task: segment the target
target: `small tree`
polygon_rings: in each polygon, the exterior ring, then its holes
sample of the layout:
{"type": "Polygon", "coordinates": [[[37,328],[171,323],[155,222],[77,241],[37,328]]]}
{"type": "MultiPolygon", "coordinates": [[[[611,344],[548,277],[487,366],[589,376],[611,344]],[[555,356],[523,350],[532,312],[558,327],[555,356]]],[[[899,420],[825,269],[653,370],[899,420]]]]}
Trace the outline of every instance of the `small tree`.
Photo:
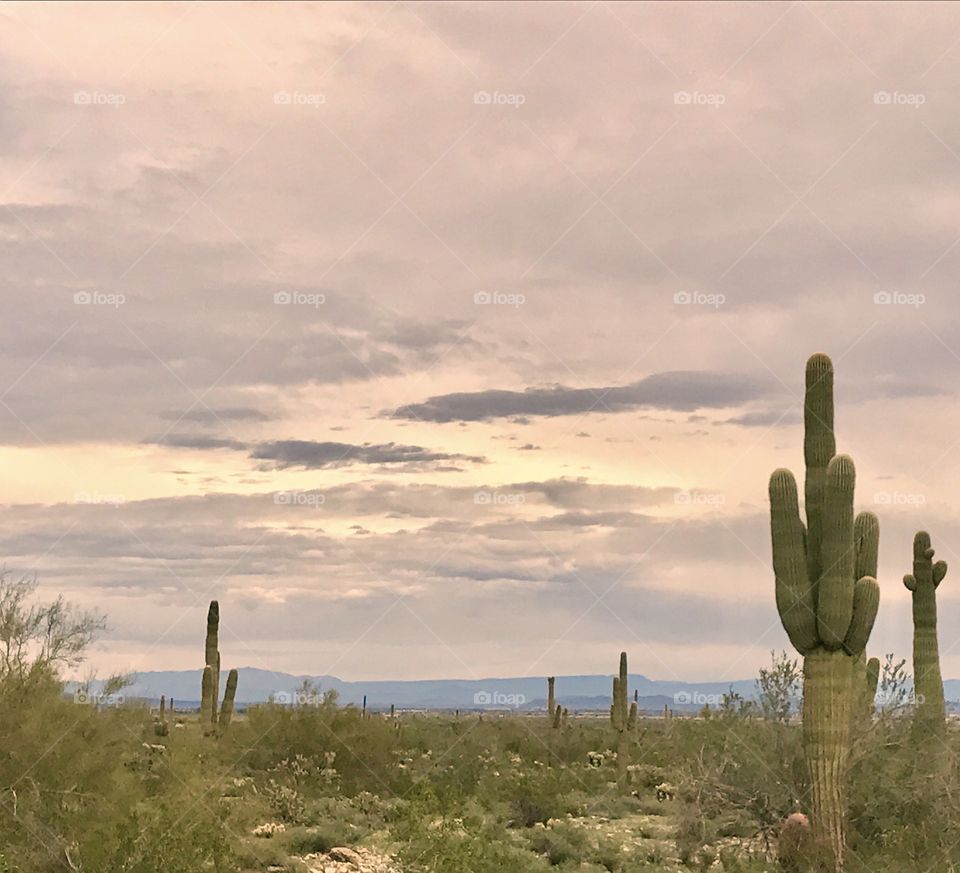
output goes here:
{"type": "Polygon", "coordinates": [[[61,595],[47,605],[33,602],[37,587],[36,579],[22,578],[14,581],[6,571],[0,571],[0,682],[12,680],[23,682],[33,678],[55,678],[64,667],[77,667],[85,658],[86,650],[98,633],[105,628],[105,618],[101,615],[77,609],[65,603],[61,595]]]}
{"type": "Polygon", "coordinates": [[[799,707],[799,697],[802,673],[798,661],[790,658],[784,650],[779,653],[771,650],[771,665],[769,669],[761,668],[756,682],[760,707],[765,719],[780,723],[786,723],[799,707]]]}
{"type": "Polygon", "coordinates": [[[881,671],[878,696],[879,710],[882,714],[891,715],[901,712],[910,705],[912,696],[911,690],[912,678],[905,670],[906,659],[895,661],[892,652],[885,655],[881,671]]]}

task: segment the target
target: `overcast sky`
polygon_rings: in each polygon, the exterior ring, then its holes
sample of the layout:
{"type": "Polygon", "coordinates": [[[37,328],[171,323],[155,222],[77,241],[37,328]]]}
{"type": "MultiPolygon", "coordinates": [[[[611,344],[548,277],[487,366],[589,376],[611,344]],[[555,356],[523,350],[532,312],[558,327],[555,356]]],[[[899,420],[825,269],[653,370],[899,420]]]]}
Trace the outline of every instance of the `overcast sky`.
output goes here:
{"type": "Polygon", "coordinates": [[[0,243],[3,247],[0,335],[0,552],[10,574],[37,574],[42,591],[107,613],[110,629],[92,658],[99,671],[198,668],[207,601],[221,600],[223,664],[366,679],[612,672],[623,647],[634,671],[659,679],[744,679],[787,642],[774,606],[766,500],[768,473],[782,464],[802,473],[801,398],[805,357],[824,350],[836,361],[838,446],[858,463],[858,504],[881,514],[881,608],[870,653],[909,656],[912,625],[902,574],[910,569],[912,532],[927,527],[939,555],[958,567],[938,590],[946,677],[959,676],[960,522],[954,505],[960,474],[960,111],[960,7],[954,4],[604,3],[6,4],[0,12],[0,243]]]}

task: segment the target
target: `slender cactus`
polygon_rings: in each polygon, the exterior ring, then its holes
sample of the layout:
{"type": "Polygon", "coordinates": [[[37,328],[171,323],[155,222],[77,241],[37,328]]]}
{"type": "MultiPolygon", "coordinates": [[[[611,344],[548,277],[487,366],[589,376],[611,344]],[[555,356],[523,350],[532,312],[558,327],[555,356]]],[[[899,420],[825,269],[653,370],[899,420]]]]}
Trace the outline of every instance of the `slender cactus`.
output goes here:
{"type": "Polygon", "coordinates": [[[548,716],[552,717],[556,709],[555,688],[555,677],[547,677],[548,690],[547,707],[548,716]]]}
{"type": "Polygon", "coordinates": [[[628,710],[629,682],[626,652],[620,652],[619,675],[613,678],[612,685],[613,698],[611,708],[611,722],[617,734],[617,750],[618,770],[621,776],[625,776],[627,764],[628,732],[636,722],[636,703],[628,710]]]}
{"type": "Polygon", "coordinates": [[[833,427],[833,367],[827,355],[816,354],[807,361],[806,374],[804,457],[806,462],[805,501],[807,527],[800,518],[796,480],[788,470],[778,469],[772,474],[769,486],[776,602],[781,621],[793,645],[804,658],[803,746],[811,781],[812,832],[827,869],[842,873],[846,846],[846,784],[849,762],[851,721],[860,685],[854,686],[855,666],[866,646],[879,606],[879,589],[873,574],[859,574],[863,569],[875,569],[879,529],[874,515],[866,512],[854,520],[853,500],[856,470],[850,457],[836,454],[833,427]]]}
{"type": "Polygon", "coordinates": [[[202,687],[201,710],[200,715],[201,725],[205,728],[213,723],[211,711],[215,706],[215,702],[213,696],[213,672],[211,667],[208,665],[204,667],[202,678],[202,687]]]}
{"type": "Polygon", "coordinates": [[[221,732],[228,728],[233,716],[238,679],[238,671],[232,668],[229,672],[226,683],[224,696],[219,718],[219,728],[221,732]]]}
{"type": "Polygon", "coordinates": [[[205,722],[215,725],[217,718],[217,703],[219,696],[220,654],[218,648],[219,614],[219,606],[218,601],[214,600],[209,603],[205,644],[205,665],[210,668],[212,676],[212,682],[209,687],[209,701],[205,690],[202,697],[201,712],[206,714],[205,722]]]}
{"type": "Polygon", "coordinates": [[[912,593],[913,620],[914,626],[913,649],[914,684],[917,703],[914,725],[916,739],[935,748],[943,748],[946,732],[944,692],[939,659],[936,590],[946,574],[947,566],[945,561],[933,562],[934,550],[928,533],[921,531],[915,535],[913,546],[913,573],[904,576],[904,584],[912,593]]]}

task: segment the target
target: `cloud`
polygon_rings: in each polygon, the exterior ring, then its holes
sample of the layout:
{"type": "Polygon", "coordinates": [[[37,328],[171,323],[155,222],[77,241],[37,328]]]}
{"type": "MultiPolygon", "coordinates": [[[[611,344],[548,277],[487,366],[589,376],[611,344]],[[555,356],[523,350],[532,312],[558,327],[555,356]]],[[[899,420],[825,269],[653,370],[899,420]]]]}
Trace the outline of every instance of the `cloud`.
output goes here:
{"type": "Polygon", "coordinates": [[[271,462],[270,469],[288,469],[292,468],[313,469],[340,467],[352,464],[419,464],[432,464],[443,462],[484,463],[483,457],[427,450],[419,446],[392,443],[359,445],[337,442],[321,442],[298,440],[283,440],[259,444],[250,455],[252,459],[271,462]]]}
{"type": "Polygon", "coordinates": [[[145,443],[175,448],[210,450],[224,449],[241,450],[248,448],[245,443],[229,438],[220,438],[208,435],[184,434],[169,434],[146,440],[145,443]]]}
{"type": "Polygon", "coordinates": [[[178,422],[183,421],[201,425],[214,425],[221,422],[266,422],[270,420],[270,416],[258,409],[251,407],[238,407],[212,408],[201,407],[183,411],[169,410],[161,413],[161,418],[178,422]]]}
{"type": "Polygon", "coordinates": [[[643,408],[677,411],[734,406],[763,396],[770,389],[750,377],[701,371],[675,371],[654,374],[629,385],[580,389],[561,386],[546,388],[529,388],[524,391],[490,390],[467,393],[454,393],[434,396],[423,402],[399,407],[392,414],[398,418],[439,422],[464,421],[477,421],[521,415],[550,417],[589,413],[619,412],[643,408]]]}

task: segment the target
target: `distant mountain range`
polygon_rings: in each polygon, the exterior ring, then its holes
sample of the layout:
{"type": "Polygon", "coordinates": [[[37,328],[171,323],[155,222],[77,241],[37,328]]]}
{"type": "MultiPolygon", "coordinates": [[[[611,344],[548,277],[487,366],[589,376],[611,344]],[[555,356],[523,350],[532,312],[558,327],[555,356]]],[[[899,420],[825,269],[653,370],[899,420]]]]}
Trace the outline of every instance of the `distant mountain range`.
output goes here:
{"type": "MultiPolygon", "coordinates": [[[[457,709],[488,709],[543,710],[546,705],[546,681],[544,677],[515,677],[472,680],[345,681],[333,676],[293,675],[247,667],[240,668],[236,703],[243,705],[267,702],[272,698],[280,702],[293,703],[305,682],[321,692],[336,690],[341,704],[360,704],[366,696],[368,709],[388,709],[392,705],[402,709],[446,710],[457,709]]],[[[639,708],[643,712],[662,712],[664,705],[675,711],[696,712],[706,704],[716,707],[725,693],[732,691],[747,699],[756,697],[756,685],[753,679],[725,682],[684,682],[651,679],[639,674],[630,674],[630,698],[637,691],[639,708]]],[[[123,690],[125,698],[144,698],[156,702],[162,694],[186,708],[199,706],[200,670],[150,671],[137,674],[134,683],[123,690]]],[[[611,675],[557,676],[556,681],[556,701],[572,711],[606,711],[610,706],[611,675]]],[[[960,702],[960,680],[948,680],[944,683],[947,700],[960,702]]],[[[224,687],[227,674],[223,672],[220,688],[224,687]]],[[[93,691],[98,691],[103,683],[94,683],[93,691]]]]}
{"type": "MultiPolygon", "coordinates": [[[[263,703],[273,698],[281,702],[292,702],[306,683],[322,692],[335,689],[342,704],[361,704],[364,696],[370,709],[388,709],[391,704],[405,709],[543,709],[546,704],[546,679],[541,677],[492,678],[476,680],[345,681],[333,676],[294,675],[247,667],[240,668],[236,702],[240,704],[263,703]]],[[[706,703],[716,704],[730,688],[747,698],[755,693],[755,684],[751,679],[730,683],[688,683],[652,680],[638,674],[630,675],[631,696],[637,690],[641,709],[661,711],[665,704],[675,709],[699,710],[706,703]]],[[[158,700],[161,694],[180,702],[185,707],[198,704],[201,670],[154,671],[137,674],[134,684],[123,690],[124,697],[158,700]]],[[[557,676],[556,691],[558,703],[574,710],[607,710],[610,699],[611,677],[602,675],[557,676]]],[[[225,673],[221,680],[221,688],[225,682],[225,673]]]]}
{"type": "MultiPolygon", "coordinates": [[[[341,704],[361,704],[365,696],[370,709],[389,709],[390,705],[407,709],[543,709],[546,704],[546,679],[542,677],[515,677],[472,680],[346,681],[334,676],[293,675],[247,667],[240,668],[236,703],[241,704],[263,703],[273,698],[281,702],[292,702],[305,682],[321,692],[336,690],[341,704]]],[[[755,681],[689,683],[653,680],[633,673],[630,677],[630,694],[637,692],[641,710],[661,711],[665,705],[678,710],[699,710],[706,702],[715,705],[730,688],[745,697],[754,696],[755,681]]],[[[135,682],[123,690],[124,697],[158,700],[161,694],[187,707],[198,704],[201,670],[151,671],[136,674],[135,682]]],[[[599,675],[557,676],[556,683],[557,702],[573,710],[607,710],[610,704],[611,676],[599,675]]],[[[225,685],[226,672],[221,676],[221,688],[225,685]]],[[[99,690],[103,683],[94,683],[94,690],[99,690]]]]}

